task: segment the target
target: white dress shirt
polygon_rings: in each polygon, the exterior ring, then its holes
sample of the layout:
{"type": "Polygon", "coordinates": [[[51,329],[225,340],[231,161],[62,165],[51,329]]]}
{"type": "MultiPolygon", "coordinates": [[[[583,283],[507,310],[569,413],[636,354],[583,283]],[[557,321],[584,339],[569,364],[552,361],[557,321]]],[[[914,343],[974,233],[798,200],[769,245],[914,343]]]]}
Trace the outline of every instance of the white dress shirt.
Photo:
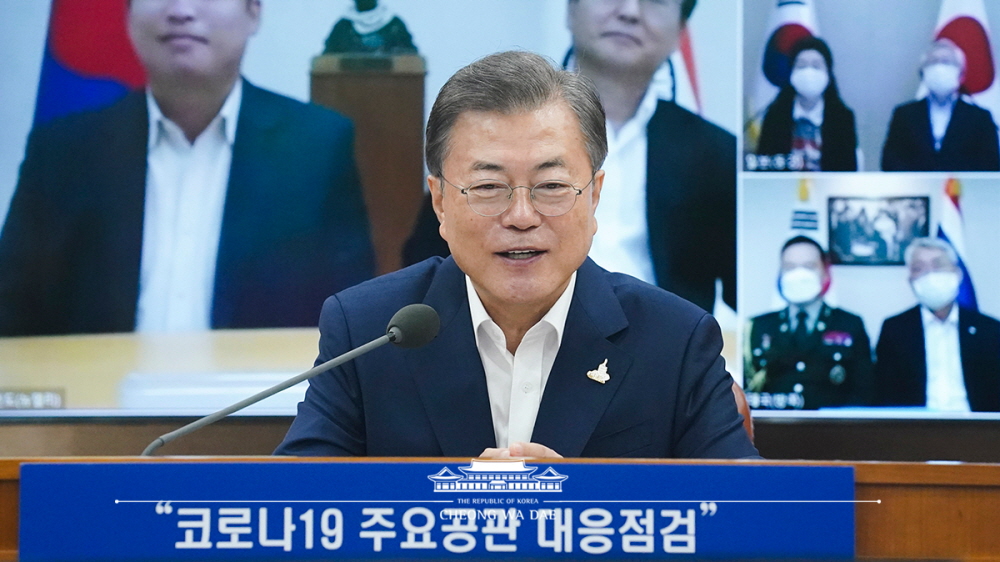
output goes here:
{"type": "Polygon", "coordinates": [[[565,291],[542,319],[527,331],[513,355],[507,349],[505,337],[501,329],[487,313],[470,279],[466,275],[466,284],[476,342],[485,372],[497,447],[504,448],[515,442],[530,442],[544,388],[559,349],[577,277],[574,272],[565,291]]]}
{"type": "Polygon", "coordinates": [[[656,281],[649,244],[646,197],[647,153],[648,149],[647,126],[656,110],[658,98],[655,88],[649,88],[640,103],[634,116],[617,131],[607,122],[608,154],[603,167],[606,173],[600,200],[596,213],[598,228],[589,255],[597,264],[610,271],[623,272],[652,284],[656,281]]]}
{"type": "Polygon", "coordinates": [[[171,332],[210,329],[217,255],[237,122],[242,96],[242,82],[238,80],[215,119],[192,143],[188,141],[180,127],[164,116],[151,93],[147,91],[149,130],[142,248],[136,332],[171,332]]]}
{"type": "Polygon", "coordinates": [[[959,339],[958,306],[953,305],[950,314],[942,321],[924,306],[920,307],[923,326],[927,376],[926,392],[928,409],[940,411],[956,411],[967,412],[971,411],[964,382],[959,339]]]}
{"type": "Polygon", "coordinates": [[[950,97],[943,105],[936,102],[933,96],[927,96],[932,134],[935,142],[935,150],[939,151],[953,112],[954,105],[957,100],[957,94],[950,97]]]}

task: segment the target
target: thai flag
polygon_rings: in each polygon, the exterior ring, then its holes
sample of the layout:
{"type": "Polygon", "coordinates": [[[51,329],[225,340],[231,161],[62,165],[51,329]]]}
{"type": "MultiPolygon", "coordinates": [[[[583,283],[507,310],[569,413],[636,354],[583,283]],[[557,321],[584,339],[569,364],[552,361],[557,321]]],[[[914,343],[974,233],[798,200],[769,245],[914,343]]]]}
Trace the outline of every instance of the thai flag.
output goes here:
{"type": "Polygon", "coordinates": [[[47,40],[43,60],[35,108],[34,123],[38,125],[68,114],[110,105],[125,95],[129,90],[142,87],[145,83],[145,73],[134,52],[126,31],[126,18],[127,2],[123,0],[52,0],[47,40]]]}
{"type": "Polygon", "coordinates": [[[953,177],[945,183],[941,199],[941,217],[938,224],[937,237],[949,243],[954,249],[958,256],[958,263],[963,275],[963,279],[957,300],[959,306],[978,311],[978,307],[973,284],[965,263],[964,228],[959,203],[961,192],[961,183],[953,177]]]}
{"type": "Polygon", "coordinates": [[[782,86],[787,85],[790,77],[792,62],[789,56],[790,52],[796,43],[803,38],[819,34],[815,10],[812,0],[777,0],[776,8],[772,13],[761,68],[756,79],[752,97],[747,100],[747,122],[745,126],[748,133],[748,150],[756,145],[761,121],[768,106],[774,99],[782,86]]]}
{"type": "MultiPolygon", "coordinates": [[[[1000,123],[1000,87],[997,83],[995,65],[988,31],[989,27],[984,0],[943,0],[934,34],[934,39],[948,39],[957,45],[965,54],[967,67],[961,90],[967,100],[992,112],[994,122],[1000,123]]],[[[921,85],[918,91],[918,99],[927,95],[926,87],[921,85]]]]}

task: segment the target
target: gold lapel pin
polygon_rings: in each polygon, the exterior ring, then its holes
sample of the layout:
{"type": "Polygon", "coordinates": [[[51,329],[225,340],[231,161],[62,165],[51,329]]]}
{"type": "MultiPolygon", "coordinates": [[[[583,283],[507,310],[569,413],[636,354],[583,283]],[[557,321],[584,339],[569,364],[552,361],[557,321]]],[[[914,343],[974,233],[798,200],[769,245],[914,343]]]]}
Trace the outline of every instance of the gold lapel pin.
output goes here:
{"type": "Polygon", "coordinates": [[[610,377],[607,371],[607,365],[608,361],[606,358],[603,363],[600,364],[596,370],[592,370],[587,372],[587,377],[599,383],[604,384],[610,379],[610,377]]]}

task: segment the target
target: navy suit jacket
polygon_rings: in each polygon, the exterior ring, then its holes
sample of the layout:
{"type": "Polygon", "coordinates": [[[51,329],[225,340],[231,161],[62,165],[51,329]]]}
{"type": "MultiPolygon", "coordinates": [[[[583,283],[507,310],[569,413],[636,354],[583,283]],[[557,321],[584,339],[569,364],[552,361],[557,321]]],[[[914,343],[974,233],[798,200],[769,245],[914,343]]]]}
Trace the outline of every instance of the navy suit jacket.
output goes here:
{"type": "MultiPolygon", "coordinates": [[[[723,298],[731,307],[736,308],[736,141],[732,134],[672,102],[661,100],[647,127],[647,167],[646,200],[649,247],[657,285],[712,312],[715,298],[715,278],[723,280],[723,298]]],[[[437,231],[439,224],[427,194],[414,231],[404,249],[403,263],[409,265],[435,255],[447,256],[450,250],[437,231]]]]}
{"type": "MultiPolygon", "coordinates": [[[[877,401],[880,405],[901,406],[924,406],[926,401],[927,370],[923,326],[919,305],[884,321],[877,346],[875,372],[877,388],[877,401]]],[[[959,341],[963,374],[969,404],[973,411],[1000,411],[1000,321],[975,311],[959,308],[959,341]]]]}
{"type": "MultiPolygon", "coordinates": [[[[744,457],[757,455],[744,430],[720,353],[722,345],[720,330],[711,316],[676,296],[622,274],[608,273],[588,259],[579,269],[562,342],[544,391],[531,440],[569,457],[744,457]],[[606,360],[610,378],[605,385],[590,379],[585,374],[606,360]]],[[[478,456],[486,448],[496,446],[486,379],[474,336],[464,276],[453,259],[432,258],[421,263],[362,284],[334,296],[325,303],[320,322],[321,337],[318,364],[384,334],[388,320],[400,307],[420,301],[436,308],[442,327],[436,339],[421,349],[407,349],[385,346],[314,378],[278,454],[332,456],[478,456]]]]}
{"type": "Polygon", "coordinates": [[[939,151],[935,151],[929,111],[929,101],[925,98],[920,100],[897,106],[893,113],[883,150],[881,166],[883,171],[1000,171],[1000,147],[996,126],[989,111],[957,99],[939,151]]]}
{"type": "MultiPolygon", "coordinates": [[[[211,319],[213,328],[316,326],[318,309],[327,295],[372,277],[374,266],[368,224],[353,158],[353,130],[350,121],[332,111],[292,100],[244,83],[219,244],[211,319]]],[[[144,92],[135,92],[107,109],[70,117],[33,130],[0,243],[0,336],[133,331],[139,287],[147,161],[148,116],[144,92]]]]}

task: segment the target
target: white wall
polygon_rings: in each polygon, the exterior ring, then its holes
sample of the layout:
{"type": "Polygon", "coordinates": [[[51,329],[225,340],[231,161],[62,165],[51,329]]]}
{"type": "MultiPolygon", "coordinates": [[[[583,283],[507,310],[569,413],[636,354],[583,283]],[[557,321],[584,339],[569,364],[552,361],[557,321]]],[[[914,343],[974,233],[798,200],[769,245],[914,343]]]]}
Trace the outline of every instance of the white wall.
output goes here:
{"type": "Polygon", "coordinates": [[[28,134],[32,123],[37,89],[47,30],[50,2],[39,0],[6,0],[0,12],[0,58],[3,62],[3,70],[0,74],[0,174],[0,226],[6,214],[9,200],[13,193],[28,134]]]}

